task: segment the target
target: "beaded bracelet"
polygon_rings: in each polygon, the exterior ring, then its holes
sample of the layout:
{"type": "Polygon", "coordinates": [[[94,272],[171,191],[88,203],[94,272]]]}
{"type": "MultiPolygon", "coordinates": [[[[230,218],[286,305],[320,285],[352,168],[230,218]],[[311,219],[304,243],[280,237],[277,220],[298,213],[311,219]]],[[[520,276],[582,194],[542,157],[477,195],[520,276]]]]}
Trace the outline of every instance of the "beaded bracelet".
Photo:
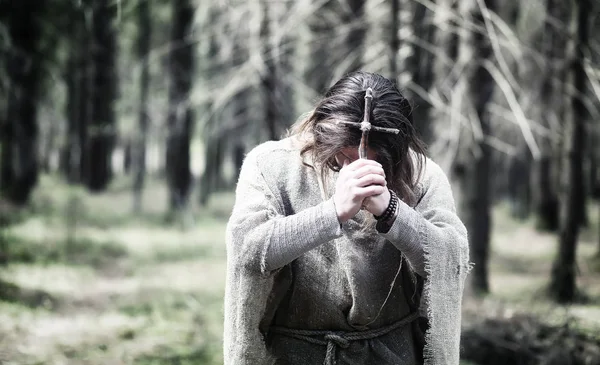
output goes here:
{"type": "Polygon", "coordinates": [[[385,221],[391,218],[395,213],[397,208],[398,202],[398,198],[394,191],[390,190],[389,189],[390,195],[390,200],[388,206],[384,212],[380,215],[378,216],[374,216],[375,219],[379,221],[385,221]]]}
{"type": "Polygon", "coordinates": [[[379,233],[387,233],[391,228],[393,224],[397,217],[399,205],[399,200],[397,196],[394,192],[390,190],[391,197],[390,198],[390,202],[384,213],[380,216],[375,216],[376,220],[377,220],[376,229],[379,233]]]}

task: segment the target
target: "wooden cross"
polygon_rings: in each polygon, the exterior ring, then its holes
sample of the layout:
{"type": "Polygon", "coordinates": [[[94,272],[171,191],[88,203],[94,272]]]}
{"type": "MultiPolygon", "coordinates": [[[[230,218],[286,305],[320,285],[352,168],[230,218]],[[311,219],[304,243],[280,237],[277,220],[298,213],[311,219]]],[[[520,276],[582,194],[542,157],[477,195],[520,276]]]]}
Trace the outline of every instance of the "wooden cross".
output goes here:
{"type": "Polygon", "coordinates": [[[371,130],[388,133],[398,134],[400,129],[390,128],[386,128],[374,126],[370,123],[370,117],[372,101],[373,97],[372,93],[372,89],[370,87],[366,90],[365,99],[365,107],[364,112],[363,121],[359,123],[356,122],[340,121],[337,122],[340,123],[350,125],[359,128],[362,132],[361,140],[358,150],[359,158],[367,159],[368,141],[368,135],[371,130]]]}

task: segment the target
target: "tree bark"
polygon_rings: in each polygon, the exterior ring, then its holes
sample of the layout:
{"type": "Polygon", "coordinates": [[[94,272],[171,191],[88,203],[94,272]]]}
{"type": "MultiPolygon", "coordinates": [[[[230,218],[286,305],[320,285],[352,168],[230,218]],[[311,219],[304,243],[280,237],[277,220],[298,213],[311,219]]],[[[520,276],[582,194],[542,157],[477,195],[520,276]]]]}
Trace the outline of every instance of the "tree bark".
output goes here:
{"type": "MultiPolygon", "coordinates": [[[[508,156],[508,179],[506,189],[507,196],[511,207],[511,214],[515,219],[524,220],[530,216],[532,208],[532,201],[533,155],[521,132],[517,129],[515,135],[517,149],[515,156],[508,156]]],[[[519,105],[523,106],[525,112],[528,118],[539,121],[539,105],[532,102],[539,92],[541,84],[537,65],[534,58],[525,52],[519,59],[508,61],[509,72],[520,85],[517,96],[519,105]]],[[[506,3],[499,9],[500,15],[509,26],[517,29],[520,17],[520,3],[506,3]]],[[[530,47],[538,47],[538,37],[531,37],[530,47]]],[[[527,17],[526,11],[523,18],[527,17]]],[[[541,33],[536,30],[535,34],[541,33]]]]}
{"type": "MultiPolygon", "coordinates": [[[[432,71],[433,58],[430,52],[425,50],[421,45],[417,43],[417,39],[426,43],[432,43],[434,31],[430,25],[433,16],[428,8],[420,2],[416,1],[410,3],[411,11],[413,15],[411,18],[412,25],[413,41],[409,44],[412,50],[412,54],[406,61],[406,67],[411,76],[412,83],[423,90],[429,90],[433,84],[432,71]]],[[[432,143],[434,138],[430,119],[429,117],[431,105],[422,96],[415,92],[410,92],[406,97],[410,97],[414,108],[412,113],[414,126],[417,132],[424,142],[428,145],[432,143]]]]}
{"type": "MultiPolygon", "coordinates": [[[[479,124],[483,138],[475,139],[473,134],[470,138],[469,151],[462,151],[461,156],[455,164],[454,171],[461,188],[460,212],[468,230],[471,256],[474,266],[471,277],[471,285],[475,294],[484,294],[489,292],[488,266],[490,241],[491,218],[491,148],[486,142],[486,137],[491,134],[490,116],[487,112],[487,106],[492,97],[494,89],[494,81],[491,75],[485,67],[485,62],[492,58],[492,50],[488,35],[470,31],[465,31],[460,48],[460,61],[465,65],[464,78],[466,93],[466,98],[472,105],[466,105],[467,108],[472,108],[479,124]]],[[[461,12],[464,17],[483,27],[483,15],[477,0],[461,2],[461,12]]],[[[496,11],[496,0],[485,0],[485,6],[491,11],[496,11]]]]}
{"type": "Polygon", "coordinates": [[[282,39],[274,35],[273,29],[276,29],[288,10],[289,4],[281,3],[276,5],[262,0],[262,17],[260,34],[263,58],[265,67],[261,85],[264,97],[265,120],[268,139],[275,140],[281,138],[287,126],[291,124],[294,113],[293,96],[289,76],[292,67],[291,58],[294,53],[292,38],[288,36],[282,39]]]}
{"type": "Polygon", "coordinates": [[[233,180],[237,182],[239,179],[239,177],[244,159],[246,154],[246,150],[244,145],[242,141],[238,141],[238,142],[235,146],[233,151],[233,155],[234,169],[235,167],[233,180]]]}
{"type": "Polygon", "coordinates": [[[543,231],[553,232],[558,230],[559,222],[559,202],[556,192],[556,188],[553,183],[552,168],[554,162],[552,156],[542,152],[539,160],[534,163],[534,177],[532,181],[533,186],[532,191],[533,202],[536,215],[536,228],[543,231]]]}
{"type": "Polygon", "coordinates": [[[364,41],[366,30],[366,23],[364,19],[364,10],[365,0],[346,0],[349,10],[343,17],[343,23],[351,28],[346,39],[347,53],[347,57],[351,58],[344,74],[362,69],[363,64],[364,41]]]}
{"type": "Polygon", "coordinates": [[[432,79],[437,81],[432,86],[429,91],[432,96],[441,102],[443,106],[430,109],[429,117],[436,124],[429,129],[433,136],[430,147],[430,154],[442,167],[446,172],[450,174],[450,167],[454,158],[453,152],[449,147],[454,142],[449,139],[448,126],[452,119],[452,114],[450,110],[452,97],[456,86],[457,76],[453,71],[458,55],[459,38],[455,21],[451,19],[450,13],[457,10],[457,4],[455,0],[440,0],[436,2],[437,6],[436,11],[433,17],[434,31],[433,39],[441,54],[432,60],[432,79]]]}
{"type": "Polygon", "coordinates": [[[41,171],[47,174],[51,173],[53,168],[52,164],[53,156],[56,151],[56,142],[59,131],[58,120],[50,117],[47,121],[48,125],[46,127],[45,132],[42,137],[43,141],[42,146],[37,150],[41,153],[40,167],[41,171]]]}
{"type": "MultiPolygon", "coordinates": [[[[221,179],[223,163],[222,157],[222,135],[230,133],[231,125],[235,123],[232,110],[238,106],[238,94],[220,110],[213,110],[213,103],[209,102],[206,109],[211,111],[211,116],[204,128],[203,138],[204,142],[204,170],[200,178],[198,199],[200,206],[206,206],[210,200],[210,196],[215,192],[221,179]]],[[[247,57],[246,49],[241,43],[238,34],[239,29],[236,29],[236,25],[227,20],[227,12],[223,13],[213,5],[210,9],[209,22],[207,28],[210,33],[207,59],[213,74],[220,73],[227,64],[223,64],[221,54],[224,50],[219,40],[219,33],[233,34],[233,48],[245,53],[232,58],[231,68],[239,67],[243,59],[247,57]]]]}
{"type": "Polygon", "coordinates": [[[265,123],[269,140],[277,140],[280,136],[279,126],[280,118],[278,114],[278,107],[276,95],[279,87],[278,82],[278,73],[276,68],[275,57],[273,50],[273,43],[271,27],[270,5],[265,1],[261,1],[262,11],[261,27],[260,32],[261,44],[263,48],[262,53],[265,67],[261,82],[264,103],[265,117],[265,123]]]}
{"type": "Polygon", "coordinates": [[[529,217],[531,205],[531,188],[532,184],[530,180],[531,175],[532,157],[528,147],[522,139],[519,143],[517,155],[510,158],[508,176],[508,192],[511,205],[511,215],[517,219],[524,220],[529,217]]]}
{"type": "MultiPolygon", "coordinates": [[[[551,129],[554,134],[561,134],[553,126],[563,119],[564,108],[561,102],[556,102],[563,99],[563,74],[566,44],[567,37],[564,33],[564,28],[553,25],[551,19],[555,19],[568,24],[568,2],[561,0],[547,0],[546,7],[547,18],[544,28],[544,37],[542,45],[542,52],[548,62],[545,66],[545,72],[541,86],[541,96],[542,108],[541,121],[544,126],[551,129]]],[[[555,151],[560,142],[547,138],[540,138],[541,155],[538,161],[534,163],[534,185],[532,190],[536,220],[536,226],[539,230],[554,232],[558,230],[559,220],[559,206],[557,173],[560,169],[560,161],[556,158],[555,151]]]]}
{"type": "MultiPolygon", "coordinates": [[[[289,32],[285,36],[278,38],[274,45],[276,52],[276,66],[278,70],[278,74],[282,76],[279,80],[280,86],[280,90],[277,96],[278,113],[280,117],[280,123],[285,131],[294,121],[296,116],[294,97],[293,77],[289,76],[294,74],[294,66],[297,55],[297,38],[293,33],[289,32]]],[[[276,29],[280,27],[290,12],[292,2],[281,2],[277,8],[276,19],[276,29]]],[[[247,99],[247,93],[242,93],[239,98],[247,99]]],[[[241,100],[240,106],[245,106],[247,100],[241,100]]]]}
{"type": "Polygon", "coordinates": [[[65,107],[65,111],[67,124],[66,129],[67,133],[66,140],[62,153],[62,170],[69,183],[73,184],[82,182],[85,178],[85,174],[87,135],[87,125],[91,104],[89,98],[90,79],[89,32],[85,19],[84,12],[80,9],[73,9],[70,15],[72,20],[69,24],[68,56],[64,72],[67,90],[67,101],[65,107]]]}
{"type": "Polygon", "coordinates": [[[336,1],[328,0],[309,18],[310,40],[310,54],[304,74],[304,78],[308,86],[318,95],[322,95],[329,88],[331,79],[332,69],[331,43],[330,38],[334,31],[335,24],[331,24],[331,19],[336,12],[333,8],[336,1]]]}
{"type": "Polygon", "coordinates": [[[77,91],[78,95],[75,100],[77,107],[74,116],[76,119],[77,130],[76,141],[73,139],[75,150],[76,148],[75,158],[71,158],[71,169],[74,174],[78,172],[78,176],[74,177],[76,182],[84,183],[89,180],[91,167],[90,166],[89,129],[92,124],[92,94],[93,66],[91,54],[91,29],[85,19],[85,15],[81,13],[82,30],[77,42],[78,44],[77,49],[79,53],[77,72],[78,77],[77,81],[77,91]]]}
{"type": "Polygon", "coordinates": [[[390,36],[388,48],[389,56],[388,54],[389,62],[389,73],[388,77],[392,80],[397,82],[398,78],[398,54],[400,47],[400,40],[398,34],[400,27],[399,13],[400,9],[400,0],[390,0],[390,36]]]}
{"type": "MultiPolygon", "coordinates": [[[[585,121],[587,117],[587,111],[581,98],[574,94],[570,101],[570,110],[565,121],[565,139],[563,147],[563,194],[560,214],[559,245],[553,265],[550,287],[550,296],[559,303],[573,302],[576,298],[576,252],[581,220],[581,206],[584,202],[584,178],[583,167],[585,139],[585,121]]],[[[590,5],[589,0],[572,0],[572,25],[575,29],[574,40],[573,61],[570,72],[570,81],[578,92],[585,92],[587,79],[584,67],[584,61],[586,50],[589,45],[590,5]]]]}
{"type": "Polygon", "coordinates": [[[26,204],[32,191],[38,181],[38,159],[37,152],[38,132],[37,115],[41,81],[42,77],[42,57],[39,53],[42,34],[41,20],[46,5],[46,1],[23,0],[12,5],[11,14],[8,20],[8,34],[12,43],[12,48],[9,52],[6,65],[10,84],[7,108],[7,117],[2,132],[0,146],[1,150],[0,173],[0,192],[11,202],[18,205],[26,204]]]}
{"type": "Polygon", "coordinates": [[[133,211],[140,212],[142,208],[142,198],[145,180],[146,170],[146,149],[149,124],[148,99],[148,95],[150,78],[148,57],[150,52],[152,25],[149,0],[139,2],[137,15],[138,17],[137,54],[140,64],[139,106],[139,113],[138,118],[139,132],[134,140],[134,159],[133,163],[134,171],[133,196],[133,211]]]}
{"type": "Polygon", "coordinates": [[[224,159],[225,139],[223,136],[218,136],[211,138],[207,141],[207,145],[205,149],[206,153],[205,159],[206,161],[204,174],[202,176],[199,195],[200,205],[205,206],[208,204],[211,194],[217,191],[222,184],[222,168],[224,159]]]}
{"type": "MultiPolygon", "coordinates": [[[[596,200],[600,200],[600,171],[598,151],[598,147],[593,147],[590,151],[590,165],[589,182],[590,198],[596,200]]],[[[597,136],[593,136],[591,142],[591,146],[595,146],[596,144],[600,142],[600,138],[597,136]]],[[[600,129],[600,126],[595,127],[600,129]]]]}
{"type": "Polygon", "coordinates": [[[168,132],[166,154],[166,168],[170,199],[170,205],[171,211],[179,211],[186,207],[188,202],[192,179],[190,167],[190,147],[194,116],[190,101],[190,95],[193,87],[194,69],[194,50],[189,41],[188,37],[192,28],[195,9],[190,0],[172,0],[172,12],[171,49],[169,64],[170,83],[169,96],[169,110],[167,124],[168,132]]]}
{"type": "Polygon", "coordinates": [[[92,60],[94,70],[92,92],[92,102],[91,125],[88,131],[89,154],[88,159],[90,167],[88,171],[86,183],[91,191],[104,191],[112,179],[112,153],[116,139],[115,106],[117,95],[116,62],[117,47],[115,22],[117,6],[103,0],[99,0],[94,3],[92,26],[92,60]]]}

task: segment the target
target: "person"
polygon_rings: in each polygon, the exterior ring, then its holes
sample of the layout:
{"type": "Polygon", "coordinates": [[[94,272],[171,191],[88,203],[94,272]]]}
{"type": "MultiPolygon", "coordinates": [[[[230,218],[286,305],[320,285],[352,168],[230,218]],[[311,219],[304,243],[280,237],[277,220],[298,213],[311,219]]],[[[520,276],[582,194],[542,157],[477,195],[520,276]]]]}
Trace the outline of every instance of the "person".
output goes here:
{"type": "Polygon", "coordinates": [[[360,71],[345,75],[330,88],[308,116],[299,120],[281,140],[264,142],[245,155],[236,189],[234,206],[226,229],[227,266],[224,305],[224,361],[225,365],[300,364],[382,364],[406,365],[423,364],[458,365],[461,318],[461,303],[466,275],[470,271],[467,231],[456,213],[450,184],[442,169],[428,157],[413,127],[410,104],[393,82],[378,74],[360,71]]]}

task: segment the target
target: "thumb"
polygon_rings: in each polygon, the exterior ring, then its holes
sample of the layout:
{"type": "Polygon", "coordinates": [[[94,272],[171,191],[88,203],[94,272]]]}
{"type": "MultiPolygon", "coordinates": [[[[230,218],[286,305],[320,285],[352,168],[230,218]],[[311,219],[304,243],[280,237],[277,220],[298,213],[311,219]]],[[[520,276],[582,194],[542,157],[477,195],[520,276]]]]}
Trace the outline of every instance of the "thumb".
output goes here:
{"type": "Polygon", "coordinates": [[[342,168],[343,167],[347,167],[345,166],[349,165],[350,162],[349,161],[346,157],[343,162],[342,168]]]}

